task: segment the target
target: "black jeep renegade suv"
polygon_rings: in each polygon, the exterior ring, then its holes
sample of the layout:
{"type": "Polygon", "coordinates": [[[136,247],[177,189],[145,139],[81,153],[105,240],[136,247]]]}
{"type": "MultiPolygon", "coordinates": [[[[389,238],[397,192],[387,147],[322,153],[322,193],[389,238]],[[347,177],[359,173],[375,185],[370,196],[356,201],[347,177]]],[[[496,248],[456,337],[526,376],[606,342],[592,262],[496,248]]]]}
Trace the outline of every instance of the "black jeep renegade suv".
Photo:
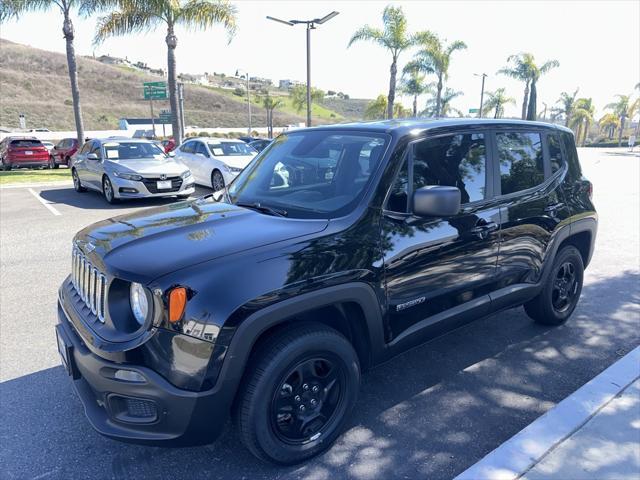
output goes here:
{"type": "Polygon", "coordinates": [[[120,440],[158,444],[192,444],[213,440],[231,415],[247,448],[260,458],[284,464],[302,461],[325,449],[337,438],[356,400],[361,372],[415,345],[490,313],[524,304],[526,313],[540,324],[559,325],[572,314],[581,293],[583,270],[591,258],[598,221],[591,199],[591,183],[582,177],[573,136],[569,129],[537,122],[464,120],[396,121],[311,128],[282,134],[257,156],[226,190],[213,195],[99,222],[79,232],[74,239],[72,272],[59,290],[57,337],[59,350],[93,427],[103,434],[120,440]]]}

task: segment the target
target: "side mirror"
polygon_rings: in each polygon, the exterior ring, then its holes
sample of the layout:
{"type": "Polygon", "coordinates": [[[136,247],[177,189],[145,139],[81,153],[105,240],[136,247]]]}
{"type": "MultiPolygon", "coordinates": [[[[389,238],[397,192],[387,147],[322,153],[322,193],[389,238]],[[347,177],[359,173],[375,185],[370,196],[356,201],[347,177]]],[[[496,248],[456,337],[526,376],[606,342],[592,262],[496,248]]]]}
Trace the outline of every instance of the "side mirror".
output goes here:
{"type": "Polygon", "coordinates": [[[100,158],[97,154],[93,153],[89,153],[88,155],[87,153],[87,159],[90,160],[100,160],[100,158]]]}
{"type": "Polygon", "coordinates": [[[176,155],[175,151],[171,151],[166,154],[170,157],[175,157],[176,155]]]}
{"type": "Polygon", "coordinates": [[[461,192],[457,187],[447,186],[425,186],[415,191],[413,197],[413,213],[418,216],[423,216],[444,217],[456,215],[460,211],[461,201],[461,192]]]}

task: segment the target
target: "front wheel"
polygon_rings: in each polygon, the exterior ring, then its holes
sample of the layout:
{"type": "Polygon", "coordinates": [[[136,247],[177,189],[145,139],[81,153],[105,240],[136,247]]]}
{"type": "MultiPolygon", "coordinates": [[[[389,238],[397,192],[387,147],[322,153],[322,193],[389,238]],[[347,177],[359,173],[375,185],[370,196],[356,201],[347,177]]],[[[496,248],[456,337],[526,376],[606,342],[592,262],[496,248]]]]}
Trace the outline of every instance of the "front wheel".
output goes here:
{"type": "Polygon", "coordinates": [[[582,290],[584,268],[581,254],[574,246],[567,246],[558,251],[550,274],[539,295],[524,305],[526,313],[536,322],[547,325],[558,325],[564,323],[570,316],[577,305],[582,290]]]}
{"type": "Polygon", "coordinates": [[[247,369],[247,376],[234,412],[234,419],[238,427],[242,442],[254,455],[263,460],[287,465],[299,463],[318,454],[330,446],[340,433],[356,401],[360,379],[360,369],[357,355],[349,341],[338,332],[321,324],[307,323],[291,327],[272,336],[259,347],[247,369]]]}
{"type": "Polygon", "coordinates": [[[211,181],[212,187],[214,191],[219,191],[224,189],[225,187],[225,183],[224,178],[222,174],[219,170],[214,170],[212,173],[211,177],[211,181]]]}
{"type": "Polygon", "coordinates": [[[114,192],[112,184],[108,176],[104,175],[102,185],[103,195],[105,199],[109,204],[113,204],[117,202],[114,192]]]}
{"type": "Polygon", "coordinates": [[[9,171],[12,169],[12,165],[9,163],[5,163],[5,159],[2,159],[2,169],[5,171],[9,171]]]}
{"type": "Polygon", "coordinates": [[[79,193],[85,192],[86,188],[82,186],[79,176],[75,168],[72,171],[72,177],[74,188],[75,191],[79,193]]]}
{"type": "Polygon", "coordinates": [[[56,163],[55,158],[54,156],[50,156],[50,168],[53,169],[57,169],[59,168],[59,164],[56,163]]]}

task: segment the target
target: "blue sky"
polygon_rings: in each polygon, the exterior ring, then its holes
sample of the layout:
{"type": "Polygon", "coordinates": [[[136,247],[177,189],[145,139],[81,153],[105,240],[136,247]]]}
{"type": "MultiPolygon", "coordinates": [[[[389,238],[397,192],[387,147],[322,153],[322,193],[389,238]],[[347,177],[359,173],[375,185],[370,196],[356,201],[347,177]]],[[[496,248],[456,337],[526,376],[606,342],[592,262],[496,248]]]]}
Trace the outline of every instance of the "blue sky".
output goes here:
{"type": "MultiPolygon", "coordinates": [[[[266,14],[283,18],[316,18],[336,10],[339,15],[312,32],[312,83],[324,89],[340,90],[359,98],[372,98],[387,91],[390,55],[379,47],[363,43],[346,48],[353,30],[367,23],[373,26],[381,26],[381,13],[387,2],[402,6],[408,18],[410,31],[430,30],[449,40],[464,40],[469,48],[454,55],[447,86],[465,93],[453,105],[464,111],[479,106],[480,80],[474,73],[487,72],[486,90],[505,87],[509,95],[516,98],[518,104],[508,108],[507,114],[518,114],[523,87],[520,83],[495,74],[505,63],[508,55],[523,51],[532,52],[540,62],[554,57],[562,64],[539,82],[539,101],[554,104],[561,91],[571,91],[580,86],[580,96],[592,97],[600,115],[605,104],[611,102],[616,93],[631,93],[634,85],[640,81],[640,0],[619,1],[427,1],[415,0],[399,2],[357,1],[258,1],[242,0],[233,2],[238,8],[238,32],[229,45],[221,27],[202,32],[178,29],[178,68],[180,72],[197,73],[217,71],[231,74],[240,67],[255,75],[276,80],[286,78],[305,80],[305,34],[303,26],[291,27],[266,20],[266,14]]],[[[151,66],[164,66],[166,62],[165,33],[161,28],[154,32],[127,38],[113,38],[94,48],[92,42],[96,19],[75,18],[77,52],[84,55],[107,54],[145,61],[151,66]]],[[[0,37],[44,49],[64,52],[60,16],[52,10],[48,13],[30,14],[0,26],[0,37]]],[[[404,53],[399,62],[404,65],[410,58],[412,53],[404,53]]],[[[405,104],[410,105],[410,98],[402,98],[405,104]]]]}

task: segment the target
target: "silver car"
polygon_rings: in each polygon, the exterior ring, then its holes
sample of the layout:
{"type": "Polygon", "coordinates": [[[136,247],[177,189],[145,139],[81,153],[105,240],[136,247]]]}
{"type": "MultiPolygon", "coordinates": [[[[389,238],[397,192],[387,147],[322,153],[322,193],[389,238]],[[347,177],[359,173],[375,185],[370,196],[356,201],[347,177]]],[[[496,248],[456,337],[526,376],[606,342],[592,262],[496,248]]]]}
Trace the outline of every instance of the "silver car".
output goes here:
{"type": "Polygon", "coordinates": [[[120,199],[175,196],[184,199],[195,192],[195,183],[189,168],[166,153],[153,142],[141,139],[117,138],[88,140],[72,159],[71,171],[75,190],[81,192],[91,189],[102,193],[107,203],[114,203],[120,199]]]}

